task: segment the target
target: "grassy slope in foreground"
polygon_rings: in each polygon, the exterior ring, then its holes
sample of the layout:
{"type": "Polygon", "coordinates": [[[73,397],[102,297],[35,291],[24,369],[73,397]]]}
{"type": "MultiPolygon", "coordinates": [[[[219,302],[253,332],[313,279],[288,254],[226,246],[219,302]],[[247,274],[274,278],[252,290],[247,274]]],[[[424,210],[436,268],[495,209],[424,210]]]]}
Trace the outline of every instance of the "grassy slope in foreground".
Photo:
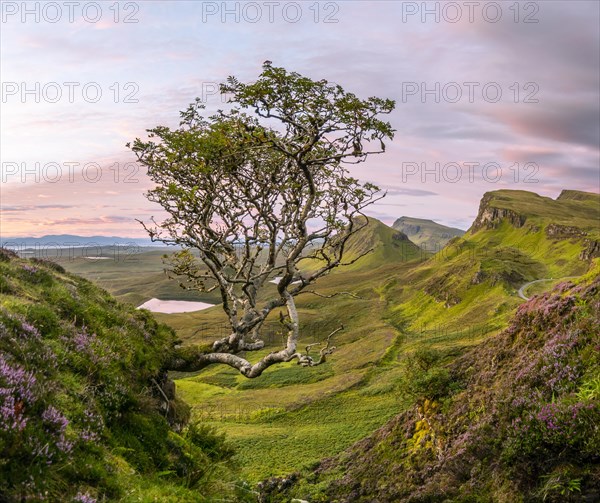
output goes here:
{"type": "Polygon", "coordinates": [[[326,460],[314,470],[292,478],[297,483],[291,490],[282,489],[281,480],[263,485],[270,490],[264,501],[287,501],[293,496],[316,502],[412,502],[441,501],[506,502],[543,501],[547,502],[596,501],[600,498],[600,430],[598,426],[600,419],[600,261],[596,260],[595,270],[575,283],[564,282],[553,291],[534,298],[520,307],[507,329],[474,348],[449,366],[451,381],[444,394],[433,397],[425,392],[419,396],[414,406],[399,415],[372,435],[335,458],[326,460]]]}
{"type": "MultiPolygon", "coordinates": [[[[220,437],[205,429],[192,427],[177,433],[171,429],[164,416],[153,380],[161,381],[163,360],[169,355],[174,339],[172,330],[156,322],[150,314],[118,302],[109,294],[86,280],[69,273],[55,263],[20,259],[10,252],[0,249],[0,501],[139,501],[190,502],[207,501],[211,495],[231,494],[231,476],[226,466],[232,453],[220,437]]],[[[188,410],[179,401],[170,401],[171,419],[185,419],[188,410]]]]}

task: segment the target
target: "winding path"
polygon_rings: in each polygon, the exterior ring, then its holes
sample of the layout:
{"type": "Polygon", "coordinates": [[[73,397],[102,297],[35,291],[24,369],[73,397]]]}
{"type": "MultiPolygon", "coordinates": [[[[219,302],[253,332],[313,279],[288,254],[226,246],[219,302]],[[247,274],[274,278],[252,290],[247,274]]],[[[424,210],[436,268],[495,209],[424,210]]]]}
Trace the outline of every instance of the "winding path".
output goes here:
{"type": "Polygon", "coordinates": [[[552,278],[548,278],[546,279],[540,279],[536,280],[526,283],[519,288],[518,292],[518,296],[523,299],[525,300],[529,300],[531,298],[525,296],[524,291],[527,288],[531,285],[534,284],[541,282],[549,281],[553,281],[553,279],[552,278]]]}
{"type": "Polygon", "coordinates": [[[528,301],[531,297],[526,297],[524,292],[526,288],[528,288],[530,285],[535,284],[540,282],[571,279],[578,277],[576,276],[569,276],[571,277],[556,278],[552,278],[540,279],[529,282],[524,284],[519,288],[518,292],[518,296],[523,299],[528,301]]]}

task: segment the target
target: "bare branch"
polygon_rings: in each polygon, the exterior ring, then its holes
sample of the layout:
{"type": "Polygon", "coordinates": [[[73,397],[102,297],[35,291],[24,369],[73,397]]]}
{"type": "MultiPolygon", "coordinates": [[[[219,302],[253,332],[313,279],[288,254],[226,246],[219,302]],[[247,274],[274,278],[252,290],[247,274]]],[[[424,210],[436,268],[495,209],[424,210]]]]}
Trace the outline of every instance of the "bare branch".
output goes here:
{"type": "Polygon", "coordinates": [[[335,297],[340,295],[344,295],[357,299],[362,300],[363,298],[354,294],[350,292],[336,292],[332,294],[327,295],[319,293],[313,290],[303,290],[298,293],[298,295],[305,293],[309,293],[317,296],[323,298],[327,298],[327,299],[335,297]]]}

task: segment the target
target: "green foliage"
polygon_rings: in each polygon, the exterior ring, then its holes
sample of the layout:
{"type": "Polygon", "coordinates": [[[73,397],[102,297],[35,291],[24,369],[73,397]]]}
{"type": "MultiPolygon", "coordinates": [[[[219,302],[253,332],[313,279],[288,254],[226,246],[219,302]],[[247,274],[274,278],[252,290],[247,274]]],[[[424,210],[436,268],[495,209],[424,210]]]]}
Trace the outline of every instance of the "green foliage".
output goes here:
{"type": "Polygon", "coordinates": [[[441,398],[448,394],[452,381],[450,373],[448,369],[440,365],[444,353],[431,348],[423,347],[418,349],[412,354],[407,357],[407,362],[405,378],[400,387],[400,392],[405,392],[409,394],[419,401],[427,399],[434,400],[441,398]]]}
{"type": "Polygon", "coordinates": [[[200,449],[213,461],[225,461],[231,458],[235,453],[234,449],[227,442],[224,434],[217,432],[215,428],[198,422],[190,423],[185,432],[184,437],[200,449]]]}
{"type": "Polygon", "coordinates": [[[560,503],[579,500],[582,484],[581,471],[571,465],[567,465],[559,467],[551,473],[541,477],[541,485],[537,491],[537,495],[542,502],[555,502],[560,503]]]}
{"type": "MultiPolygon", "coordinates": [[[[74,501],[125,500],[133,494],[162,501],[205,501],[213,495],[234,494],[233,483],[236,479],[231,462],[233,452],[220,435],[205,426],[191,425],[180,433],[173,432],[164,416],[152,380],[161,379],[164,363],[170,356],[175,339],[173,331],[164,325],[159,325],[150,314],[117,302],[103,290],[47,262],[22,260],[9,253],[1,253],[0,270],[12,288],[0,291],[0,495],[8,501],[74,501]],[[203,497],[195,492],[201,486],[203,497]]],[[[185,416],[185,407],[173,400],[176,415],[185,416]]]]}
{"type": "Polygon", "coordinates": [[[596,400],[600,400],[600,376],[585,380],[581,385],[579,390],[576,396],[581,400],[589,401],[596,400]]]}

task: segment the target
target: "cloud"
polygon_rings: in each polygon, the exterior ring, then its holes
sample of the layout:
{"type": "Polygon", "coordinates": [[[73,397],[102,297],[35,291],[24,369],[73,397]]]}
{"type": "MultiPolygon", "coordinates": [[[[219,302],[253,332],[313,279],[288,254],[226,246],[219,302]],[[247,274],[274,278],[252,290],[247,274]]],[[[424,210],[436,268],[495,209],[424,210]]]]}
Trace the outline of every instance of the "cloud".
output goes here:
{"type": "Polygon", "coordinates": [[[392,187],[390,188],[386,188],[387,194],[389,196],[411,196],[418,197],[435,196],[439,194],[428,190],[419,189],[403,188],[396,188],[392,187]]]}
{"type": "MultiPolygon", "coordinates": [[[[498,24],[482,21],[480,3],[476,23],[470,23],[465,15],[459,23],[421,22],[420,15],[402,23],[402,2],[338,2],[337,23],[326,23],[314,20],[315,9],[303,4],[304,18],[298,23],[283,22],[279,11],[274,22],[222,21],[218,15],[203,23],[201,3],[184,2],[175,10],[166,2],[140,2],[139,24],[110,23],[113,12],[106,9],[101,23],[8,23],[3,26],[3,81],[101,81],[106,100],[99,103],[6,103],[1,117],[3,161],[95,160],[107,168],[100,183],[21,184],[14,182],[2,187],[3,231],[10,216],[12,229],[38,229],[49,221],[66,232],[88,225],[91,232],[130,233],[127,219],[162,213],[142,196],[151,183],[140,173],[137,184],[113,183],[109,165],[130,160],[124,144],[160,123],[177,128],[179,112],[201,93],[203,83],[220,82],[233,73],[243,81],[255,80],[264,59],[317,79],[326,78],[361,96],[389,97],[397,101],[396,110],[386,118],[398,132],[384,155],[371,158],[366,165],[349,168],[352,175],[388,190],[388,197],[376,207],[384,219],[393,206],[408,205],[411,215],[468,226],[483,192],[499,188],[529,189],[555,197],[562,187],[598,190],[600,127],[599,2],[536,2],[538,23],[523,23],[526,3],[519,2],[520,22],[514,22],[513,2],[501,3],[503,15],[498,24]],[[505,177],[494,185],[477,176],[473,182],[445,183],[414,177],[404,185],[401,166],[404,161],[425,162],[430,169],[435,162],[500,162],[506,171],[512,163],[536,162],[539,166],[539,182],[531,185],[505,177]],[[478,92],[475,102],[448,103],[441,100],[402,100],[402,85],[407,81],[431,85],[455,82],[499,83],[504,94],[498,103],[487,103],[478,92]],[[109,85],[131,81],[139,84],[138,103],[114,103],[109,85]],[[524,103],[526,82],[537,83],[539,103],[524,103]],[[516,104],[511,86],[518,83],[519,99],[516,104]],[[118,208],[123,219],[112,219],[118,208]],[[108,205],[104,219],[97,215],[108,205]],[[48,207],[37,204],[42,198],[48,207]]],[[[217,96],[208,103],[207,115],[224,106],[217,96]]]]}
{"type": "Polygon", "coordinates": [[[60,210],[74,208],[76,207],[72,205],[63,205],[55,204],[53,205],[32,205],[10,206],[1,206],[2,212],[28,212],[38,210],[60,210]]]}

